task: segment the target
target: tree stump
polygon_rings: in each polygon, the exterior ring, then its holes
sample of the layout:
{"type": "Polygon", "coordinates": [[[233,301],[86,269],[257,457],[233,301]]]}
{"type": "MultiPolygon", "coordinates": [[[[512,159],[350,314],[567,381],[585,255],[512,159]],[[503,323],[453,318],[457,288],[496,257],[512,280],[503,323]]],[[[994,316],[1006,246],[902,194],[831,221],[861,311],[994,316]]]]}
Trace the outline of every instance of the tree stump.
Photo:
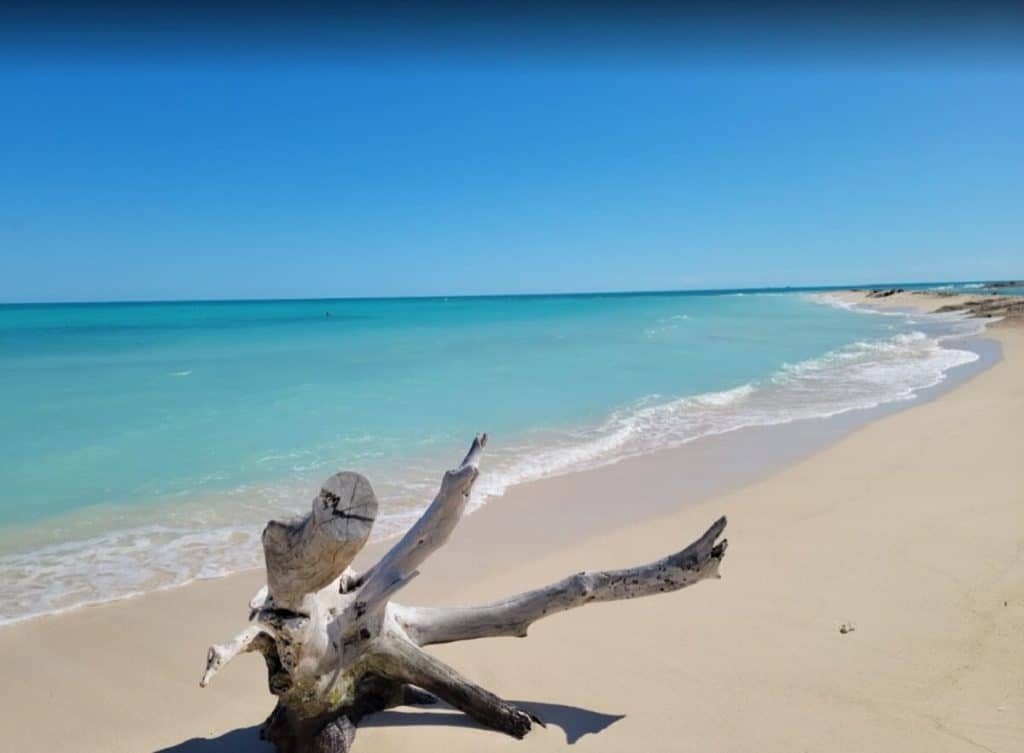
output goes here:
{"type": "Polygon", "coordinates": [[[269,689],[279,700],[260,732],[281,753],[343,753],[350,750],[360,718],[389,707],[444,701],[491,728],[521,739],[539,719],[479,686],[422,649],[427,645],[497,636],[526,636],[530,624],[543,617],[594,602],[626,599],[674,591],[717,575],[728,541],[716,542],[727,524],[721,517],[698,539],[681,550],[649,564],[613,571],[579,572],[553,584],[485,605],[447,608],[403,606],[390,599],[417,574],[421,564],[446,542],[464,513],[487,437],[479,434],[460,465],[445,473],[435,499],[409,531],[366,573],[357,573],[348,566],[368,539],[379,506],[369,482],[359,474],[344,471],[325,481],[308,515],[294,521],[271,521],[262,534],[268,584],[250,601],[250,626],[226,643],[210,647],[201,686],[205,687],[222,667],[240,653],[261,652],[267,665],[269,689]]]}

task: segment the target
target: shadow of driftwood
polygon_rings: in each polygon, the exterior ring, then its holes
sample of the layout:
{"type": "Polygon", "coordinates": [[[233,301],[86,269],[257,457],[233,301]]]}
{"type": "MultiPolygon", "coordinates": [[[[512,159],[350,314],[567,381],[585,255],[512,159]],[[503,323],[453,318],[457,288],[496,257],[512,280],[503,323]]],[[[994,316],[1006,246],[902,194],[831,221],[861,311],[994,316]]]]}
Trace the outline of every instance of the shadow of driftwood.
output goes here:
{"type": "MultiPolygon", "coordinates": [[[[510,701],[516,705],[533,713],[548,726],[557,726],[563,730],[568,744],[573,744],[585,735],[600,733],[625,715],[605,714],[574,706],[528,701],[510,701]]],[[[361,721],[359,727],[418,726],[443,726],[483,728],[468,716],[442,704],[429,711],[417,710],[391,710],[372,715],[361,721]]]]}
{"type": "MultiPolygon", "coordinates": [[[[567,743],[571,745],[587,734],[597,734],[625,716],[606,714],[577,707],[549,703],[513,701],[517,706],[529,710],[549,726],[557,726],[563,730],[567,743]]],[[[273,753],[273,747],[259,739],[259,724],[251,727],[237,729],[215,738],[193,738],[170,747],[158,750],[153,753],[273,753]]],[[[386,711],[367,717],[360,722],[361,727],[440,726],[483,728],[469,717],[442,704],[429,711],[417,710],[414,706],[404,710],[386,711]]]]}
{"type": "Polygon", "coordinates": [[[193,738],[173,746],[155,751],[155,753],[274,753],[274,747],[259,739],[259,724],[251,727],[237,729],[215,738],[193,738]]]}

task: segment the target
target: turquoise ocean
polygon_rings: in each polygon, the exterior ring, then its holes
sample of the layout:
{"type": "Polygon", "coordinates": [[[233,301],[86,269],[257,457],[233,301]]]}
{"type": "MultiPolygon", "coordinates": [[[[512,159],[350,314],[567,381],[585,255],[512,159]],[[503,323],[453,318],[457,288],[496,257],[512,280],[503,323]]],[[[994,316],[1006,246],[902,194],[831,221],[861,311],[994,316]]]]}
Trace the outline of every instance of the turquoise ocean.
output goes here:
{"type": "Polygon", "coordinates": [[[980,324],[957,316],[866,312],[839,303],[826,293],[765,291],[351,300],[24,305],[0,307],[0,623],[211,577],[260,564],[259,534],[267,518],[306,510],[321,480],[341,469],[359,470],[370,478],[383,505],[375,536],[401,532],[430,500],[442,470],[456,461],[475,432],[488,431],[492,440],[473,504],[494,503],[514,483],[595,466],[731,430],[826,416],[909,399],[941,381],[948,370],[977,358],[962,339],[978,333],[980,324]]]}

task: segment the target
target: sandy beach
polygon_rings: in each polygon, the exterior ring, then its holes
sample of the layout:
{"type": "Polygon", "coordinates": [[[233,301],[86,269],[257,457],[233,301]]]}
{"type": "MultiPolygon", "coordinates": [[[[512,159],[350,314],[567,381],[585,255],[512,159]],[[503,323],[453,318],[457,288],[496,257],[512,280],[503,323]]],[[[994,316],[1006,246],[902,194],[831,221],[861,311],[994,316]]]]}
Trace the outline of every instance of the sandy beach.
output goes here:
{"type": "MultiPolygon", "coordinates": [[[[449,709],[402,709],[381,713],[360,725],[355,751],[577,750],[582,751],[891,751],[928,753],[1020,750],[1024,734],[1024,482],[1024,331],[1019,322],[1000,322],[985,333],[1003,349],[1000,362],[933,400],[881,417],[821,449],[727,492],[687,500],[683,490],[703,484],[693,473],[695,445],[520,487],[468,518],[400,600],[404,603],[458,604],[484,601],[545,583],[584,568],[620,567],[656,559],[695,538],[719,515],[728,514],[730,545],[720,580],[656,598],[590,606],[539,622],[525,639],[503,638],[433,647],[432,651],[493,691],[530,709],[548,723],[519,741],[485,730],[449,709]],[[596,515],[613,526],[575,524],[596,515]]],[[[0,719],[7,751],[218,753],[270,750],[255,739],[258,726],[274,704],[259,656],[240,657],[204,691],[198,685],[208,644],[228,638],[245,624],[248,600],[264,580],[262,572],[252,572],[0,628],[0,654],[4,661],[0,719]]],[[[898,294],[870,303],[935,309],[951,302],[951,297],[898,294]]],[[[356,563],[365,565],[381,548],[375,547],[356,563]]],[[[865,301],[864,293],[849,293],[849,302],[865,301]]]]}

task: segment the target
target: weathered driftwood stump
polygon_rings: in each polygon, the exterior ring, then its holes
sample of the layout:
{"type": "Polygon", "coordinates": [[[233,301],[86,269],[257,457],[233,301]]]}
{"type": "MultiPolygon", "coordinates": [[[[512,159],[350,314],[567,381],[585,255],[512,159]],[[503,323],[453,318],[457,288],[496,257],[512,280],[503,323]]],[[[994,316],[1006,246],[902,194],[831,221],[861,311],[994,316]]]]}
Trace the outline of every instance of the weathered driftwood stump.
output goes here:
{"type": "Polygon", "coordinates": [[[617,571],[579,572],[554,584],[482,606],[442,608],[408,607],[389,600],[418,573],[417,568],[448,539],[464,511],[487,437],[478,435],[460,466],[445,473],[438,495],[416,524],[367,572],[359,574],[348,567],[368,537],[377,512],[377,502],[368,480],[355,473],[337,473],[324,483],[309,515],[289,522],[270,521],[262,535],[268,583],[250,602],[250,626],[226,644],[211,646],[201,684],[204,688],[221,667],[240,653],[259,651],[267,664],[270,692],[278,697],[278,704],[260,731],[282,753],[337,753],[349,750],[359,720],[367,714],[398,705],[430,703],[439,698],[486,726],[521,739],[540,720],[475,684],[422,649],[427,645],[495,636],[526,636],[529,625],[542,617],[593,602],[619,600],[677,590],[715,576],[728,542],[715,543],[727,523],[722,517],[703,536],[685,548],[653,563],[617,571]]]}

